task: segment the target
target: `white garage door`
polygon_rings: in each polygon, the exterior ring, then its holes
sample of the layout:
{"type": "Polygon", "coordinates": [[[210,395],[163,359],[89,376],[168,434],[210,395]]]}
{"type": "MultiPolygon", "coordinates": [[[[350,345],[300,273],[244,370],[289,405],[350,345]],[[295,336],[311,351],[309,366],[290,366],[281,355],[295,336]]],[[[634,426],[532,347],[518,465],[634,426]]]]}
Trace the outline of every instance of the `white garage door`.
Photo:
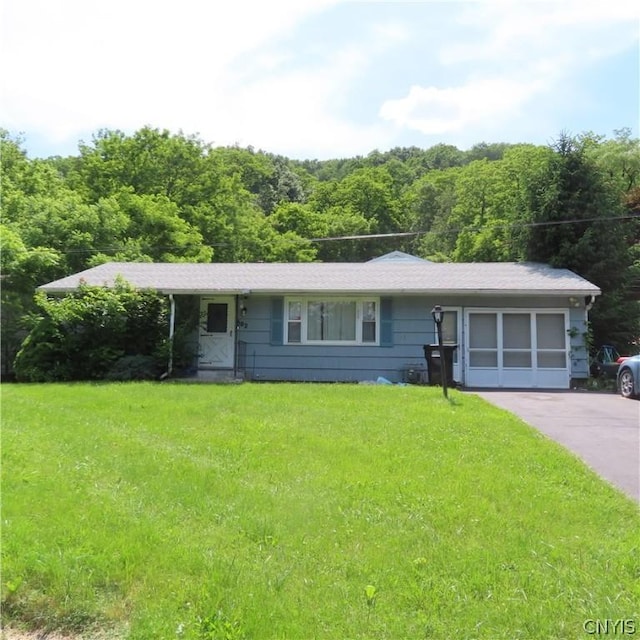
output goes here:
{"type": "Polygon", "coordinates": [[[549,388],[568,388],[570,383],[569,357],[567,345],[568,313],[562,310],[507,310],[501,311],[478,309],[467,310],[465,317],[466,355],[465,379],[468,386],[476,387],[549,388]]]}

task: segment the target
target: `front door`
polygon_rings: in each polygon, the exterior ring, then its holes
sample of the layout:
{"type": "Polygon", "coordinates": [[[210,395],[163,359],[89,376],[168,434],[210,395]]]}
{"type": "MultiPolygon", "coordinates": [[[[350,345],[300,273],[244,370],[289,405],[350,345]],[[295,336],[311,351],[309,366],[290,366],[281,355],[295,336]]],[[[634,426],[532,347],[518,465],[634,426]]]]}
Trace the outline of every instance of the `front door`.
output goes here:
{"type": "Polygon", "coordinates": [[[201,297],[199,329],[199,368],[208,369],[229,369],[234,367],[235,341],[234,333],[235,329],[235,299],[229,296],[221,297],[201,297]]]}

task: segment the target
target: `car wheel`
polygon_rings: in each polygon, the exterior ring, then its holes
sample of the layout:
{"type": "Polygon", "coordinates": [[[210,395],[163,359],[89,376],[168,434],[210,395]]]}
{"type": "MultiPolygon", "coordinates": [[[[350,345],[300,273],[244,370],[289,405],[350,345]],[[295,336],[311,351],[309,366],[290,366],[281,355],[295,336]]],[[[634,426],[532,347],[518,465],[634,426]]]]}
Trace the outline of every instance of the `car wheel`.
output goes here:
{"type": "Polygon", "coordinates": [[[632,398],[635,396],[634,389],[634,377],[632,371],[629,369],[624,369],[619,376],[619,386],[621,395],[625,398],[632,398]]]}

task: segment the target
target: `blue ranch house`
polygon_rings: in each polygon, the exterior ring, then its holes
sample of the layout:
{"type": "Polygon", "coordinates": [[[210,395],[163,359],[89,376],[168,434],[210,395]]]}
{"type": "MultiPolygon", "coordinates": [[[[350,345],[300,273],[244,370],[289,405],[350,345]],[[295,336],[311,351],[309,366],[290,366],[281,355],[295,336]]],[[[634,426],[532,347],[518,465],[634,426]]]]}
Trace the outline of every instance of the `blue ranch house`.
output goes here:
{"type": "Polygon", "coordinates": [[[201,377],[232,376],[252,380],[291,381],[369,381],[382,376],[393,382],[426,378],[423,345],[438,341],[430,309],[439,304],[444,309],[443,342],[458,345],[454,353],[453,378],[458,384],[474,388],[569,388],[572,380],[589,377],[588,355],[585,343],[589,311],[600,289],[571,271],[534,263],[435,263],[397,251],[363,263],[107,263],[39,287],[48,294],[64,294],[75,290],[80,283],[110,287],[119,276],[137,288],[151,288],[169,297],[172,311],[169,331],[172,335],[176,307],[186,302],[195,310],[192,340],[198,357],[193,367],[201,377]]]}

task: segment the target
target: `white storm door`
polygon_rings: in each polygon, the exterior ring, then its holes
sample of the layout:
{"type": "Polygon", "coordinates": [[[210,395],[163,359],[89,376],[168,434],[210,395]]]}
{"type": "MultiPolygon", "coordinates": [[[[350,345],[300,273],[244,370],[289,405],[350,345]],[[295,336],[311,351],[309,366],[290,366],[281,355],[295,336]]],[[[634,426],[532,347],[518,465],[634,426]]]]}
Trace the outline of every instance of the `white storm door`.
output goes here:
{"type": "Polygon", "coordinates": [[[230,296],[221,297],[205,297],[201,298],[199,325],[199,368],[233,368],[235,351],[235,298],[230,296]]]}
{"type": "MultiPolygon", "coordinates": [[[[461,357],[460,357],[462,346],[462,330],[461,315],[462,309],[458,307],[443,307],[444,312],[442,326],[443,344],[456,344],[457,348],[453,354],[453,380],[457,383],[462,383],[461,357]]],[[[437,341],[437,332],[436,334],[436,343],[437,341]]]]}

